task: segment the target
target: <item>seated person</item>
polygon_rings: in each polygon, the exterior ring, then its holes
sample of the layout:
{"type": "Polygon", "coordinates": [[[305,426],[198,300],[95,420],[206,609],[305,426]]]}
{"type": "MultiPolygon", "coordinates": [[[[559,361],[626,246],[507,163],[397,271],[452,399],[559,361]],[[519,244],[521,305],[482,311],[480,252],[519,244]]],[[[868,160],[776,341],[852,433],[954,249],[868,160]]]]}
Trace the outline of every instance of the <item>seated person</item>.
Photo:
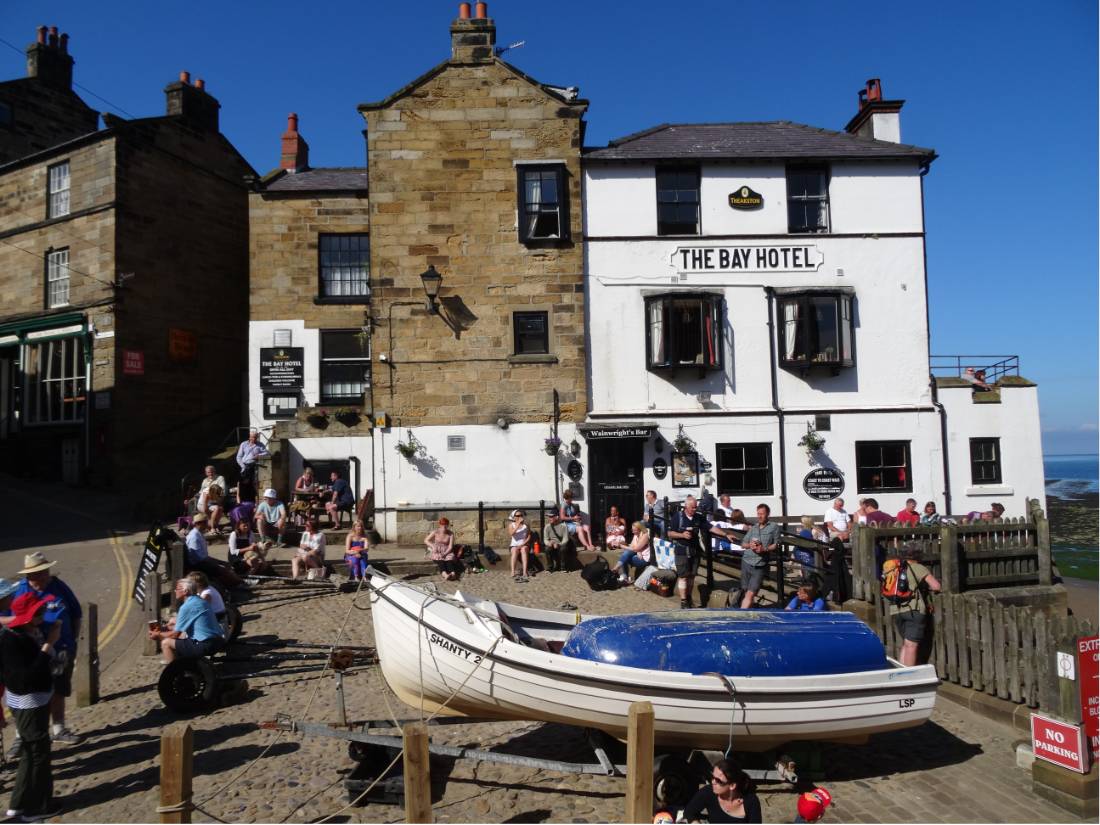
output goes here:
{"type": "Polygon", "coordinates": [[[629,568],[634,568],[636,573],[640,573],[650,562],[652,556],[650,548],[650,539],[649,532],[642,521],[635,521],[632,526],[632,539],[629,545],[620,556],[618,561],[612,569],[613,573],[618,573],[620,582],[626,584],[631,582],[633,577],[629,573],[629,568]]]}
{"type": "Polygon", "coordinates": [[[314,472],[312,466],[307,464],[303,468],[303,474],[299,477],[294,486],[294,494],[306,494],[316,492],[318,484],[314,476],[314,472]]]}
{"type": "Polygon", "coordinates": [[[268,565],[266,558],[271,543],[261,541],[257,534],[251,530],[251,523],[243,519],[237,522],[235,528],[229,537],[229,561],[235,568],[251,574],[260,574],[268,565]]]}
{"type": "Polygon", "coordinates": [[[916,499],[910,498],[906,500],[904,509],[897,514],[896,521],[909,526],[916,526],[920,520],[920,515],[916,510],[916,499]]]}
{"type": "Polygon", "coordinates": [[[543,530],[543,549],[547,556],[547,572],[557,572],[565,569],[563,565],[566,551],[572,549],[572,542],[571,535],[565,523],[562,521],[560,507],[556,504],[547,508],[546,516],[548,521],[543,530]]]}
{"type": "Polygon", "coordinates": [[[709,784],[699,789],[688,803],[681,816],[684,822],[700,822],[704,818],[711,823],[759,823],[763,821],[760,801],[752,789],[751,779],[728,759],[721,759],[713,765],[709,784]]]}
{"type": "Polygon", "coordinates": [[[454,535],[449,526],[450,522],[446,517],[441,517],[438,521],[437,525],[425,538],[424,542],[428,550],[429,556],[436,563],[442,578],[446,581],[453,581],[458,579],[461,569],[461,563],[456,556],[454,546],[454,535]]]}
{"type": "Polygon", "coordinates": [[[825,526],[831,537],[838,538],[844,543],[850,540],[851,523],[852,519],[844,508],[844,502],[843,498],[837,498],[832,507],[827,510],[824,515],[825,526]]]}
{"type": "Polygon", "coordinates": [[[206,514],[198,513],[193,519],[192,527],[185,538],[186,550],[185,568],[189,570],[198,570],[219,581],[226,587],[240,587],[244,583],[229,566],[210,557],[206,540],[203,531],[207,518],[206,514]]]}
{"type": "Polygon", "coordinates": [[[972,367],[967,367],[961,377],[966,381],[972,384],[974,392],[986,391],[990,391],[995,388],[985,381],[985,370],[976,370],[972,367]]]}
{"type": "Polygon", "coordinates": [[[345,552],[344,559],[349,571],[349,578],[353,581],[360,581],[365,579],[369,562],[370,541],[365,532],[365,526],[362,520],[356,519],[345,540],[345,552]]]}
{"type": "Polygon", "coordinates": [[[193,571],[187,575],[197,585],[199,597],[210,603],[214,613],[215,617],[224,630],[224,625],[226,614],[226,607],[221,594],[216,588],[212,587],[206,575],[198,571],[193,571]]]}
{"type": "Polygon", "coordinates": [[[933,526],[941,524],[943,520],[937,511],[937,507],[935,501],[928,501],[924,507],[923,515],[920,516],[919,523],[922,526],[933,526]]]}
{"type": "Polygon", "coordinates": [[[714,514],[715,518],[728,521],[734,512],[731,502],[731,498],[729,494],[723,493],[718,496],[718,500],[715,506],[714,514]]]}
{"type": "Polygon", "coordinates": [[[277,537],[277,547],[286,547],[284,536],[287,518],[286,506],[278,500],[276,491],[271,487],[264,491],[264,499],[256,509],[255,520],[257,531],[264,539],[277,537]]]}
{"type": "Polygon", "coordinates": [[[321,570],[320,578],[324,578],[326,573],[325,564],[325,535],[320,531],[316,517],[309,517],[301,537],[300,544],[291,563],[293,578],[298,578],[300,569],[306,570],[308,579],[315,578],[314,570],[321,570]]]}
{"type": "MultiPolygon", "coordinates": [[[[800,520],[800,528],[796,534],[800,537],[827,543],[828,538],[824,531],[817,526],[811,516],[803,516],[800,520]]],[[[813,552],[803,548],[795,547],[792,554],[795,560],[799,563],[813,568],[815,564],[813,552]]]]}
{"type": "Polygon", "coordinates": [[[196,506],[196,512],[207,513],[209,530],[208,535],[216,535],[218,531],[218,526],[224,513],[225,495],[227,488],[224,477],[217,474],[214,465],[207,465],[204,470],[205,476],[200,486],[196,506]]]}
{"type": "Polygon", "coordinates": [[[347,481],[341,478],[339,472],[334,470],[331,474],[331,498],[324,505],[332,526],[338,526],[340,519],[340,512],[345,511],[351,513],[354,508],[355,497],[347,481]]]}
{"type": "Polygon", "coordinates": [[[710,523],[711,544],[713,553],[739,553],[741,549],[735,537],[730,531],[735,530],[748,530],[750,526],[745,523],[743,511],[730,507],[728,515],[724,514],[721,504],[723,498],[728,503],[729,495],[724,495],[719,498],[719,507],[716,511],[714,519],[710,523]]]}
{"type": "Polygon", "coordinates": [[[181,578],[175,584],[175,595],[181,602],[173,630],[148,630],[149,638],[159,641],[165,664],[170,663],[177,658],[196,658],[210,655],[218,650],[224,643],[224,636],[215,616],[211,603],[200,598],[198,585],[192,578],[181,578]]]}
{"type": "Polygon", "coordinates": [[[791,611],[811,611],[816,612],[825,611],[826,607],[825,601],[818,596],[817,586],[813,582],[808,582],[801,585],[796,594],[790,601],[784,610],[791,611]]]}
{"type": "Polygon", "coordinates": [[[250,527],[254,519],[255,511],[255,503],[250,501],[242,501],[229,512],[230,521],[234,529],[240,521],[244,521],[248,523],[250,527]]]}
{"type": "Polygon", "coordinates": [[[573,494],[571,490],[564,490],[563,495],[563,502],[560,513],[561,518],[566,524],[570,534],[576,538],[587,550],[596,550],[595,546],[592,540],[589,527],[584,523],[580,508],[573,501],[573,494]]]}
{"type": "Polygon", "coordinates": [[[626,534],[626,526],[625,521],[622,517],[617,506],[613,505],[609,508],[609,515],[605,522],[606,548],[610,550],[622,548],[627,543],[626,534]]]}

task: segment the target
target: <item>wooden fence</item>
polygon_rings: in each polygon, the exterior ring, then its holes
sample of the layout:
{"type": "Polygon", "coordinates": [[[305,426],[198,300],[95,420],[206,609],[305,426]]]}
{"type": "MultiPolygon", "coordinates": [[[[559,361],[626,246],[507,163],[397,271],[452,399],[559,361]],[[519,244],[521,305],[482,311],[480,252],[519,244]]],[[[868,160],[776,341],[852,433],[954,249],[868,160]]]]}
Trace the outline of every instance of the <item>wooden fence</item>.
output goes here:
{"type": "MultiPolygon", "coordinates": [[[[1055,666],[1054,650],[1072,638],[1092,635],[1095,631],[1089,622],[1074,616],[1051,616],[1041,608],[1002,605],[991,595],[972,593],[943,593],[932,595],[931,637],[922,648],[922,659],[934,664],[940,679],[1034,708],[1039,707],[1054,712],[1059,709],[1059,689],[1055,666]]],[[[872,628],[883,642],[889,654],[896,657],[901,644],[884,602],[877,592],[873,596],[872,628]]]]}

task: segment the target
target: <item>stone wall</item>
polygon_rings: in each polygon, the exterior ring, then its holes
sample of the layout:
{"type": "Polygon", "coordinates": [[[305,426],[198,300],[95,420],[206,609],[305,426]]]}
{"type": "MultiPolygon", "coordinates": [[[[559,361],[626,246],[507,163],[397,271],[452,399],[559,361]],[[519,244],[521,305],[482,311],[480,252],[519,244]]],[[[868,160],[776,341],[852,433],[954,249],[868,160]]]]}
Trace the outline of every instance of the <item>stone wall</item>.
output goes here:
{"type": "Polygon", "coordinates": [[[512,421],[548,421],[552,413],[552,389],[560,391],[563,420],[583,420],[585,413],[584,325],[579,158],[585,101],[567,103],[495,58],[450,61],[385,101],[360,107],[368,124],[372,243],[374,408],[389,412],[399,427],[438,424],[490,424],[502,417],[512,421]],[[559,159],[567,165],[571,241],[528,246],[518,240],[516,162],[559,159]],[[547,311],[550,323],[550,356],[513,357],[512,312],[547,311]],[[443,275],[439,316],[427,313],[420,274],[431,264],[443,275]]]}
{"type": "Polygon", "coordinates": [[[5,163],[95,131],[98,125],[98,112],[87,106],[81,98],[70,90],[51,88],[33,78],[24,78],[0,83],[0,102],[11,107],[14,124],[13,128],[0,128],[0,163],[5,163]]]}

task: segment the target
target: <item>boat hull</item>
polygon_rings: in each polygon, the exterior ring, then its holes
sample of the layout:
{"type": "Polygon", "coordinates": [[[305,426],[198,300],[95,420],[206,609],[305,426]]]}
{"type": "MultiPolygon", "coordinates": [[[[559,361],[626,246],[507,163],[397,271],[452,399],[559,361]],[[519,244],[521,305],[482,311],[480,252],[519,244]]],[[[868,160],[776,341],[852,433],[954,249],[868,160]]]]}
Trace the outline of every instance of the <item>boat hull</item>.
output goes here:
{"type": "Polygon", "coordinates": [[[926,666],[824,676],[770,677],[726,677],[641,669],[567,657],[501,637],[499,624],[455,603],[385,577],[371,578],[375,641],[384,677],[395,694],[409,705],[431,712],[508,720],[533,720],[596,728],[624,740],[630,704],[637,701],[650,701],[654,709],[657,745],[725,750],[732,739],[735,750],[766,750],[794,740],[858,741],[872,734],[920,725],[932,714],[938,680],[933,667],[926,666]]]}

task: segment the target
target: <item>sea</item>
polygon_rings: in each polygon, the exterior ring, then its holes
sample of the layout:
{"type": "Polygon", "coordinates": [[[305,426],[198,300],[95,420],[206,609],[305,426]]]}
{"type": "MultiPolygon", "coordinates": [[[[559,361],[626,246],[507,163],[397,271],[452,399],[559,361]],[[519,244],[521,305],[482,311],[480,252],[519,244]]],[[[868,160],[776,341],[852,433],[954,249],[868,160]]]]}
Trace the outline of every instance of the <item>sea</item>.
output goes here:
{"type": "MultiPolygon", "coordinates": [[[[1044,455],[1044,469],[1047,496],[1069,501],[1080,500],[1100,490],[1100,456],[1093,454],[1044,455]]],[[[1052,550],[1062,576],[1095,581],[1100,570],[1100,536],[1088,545],[1066,544],[1055,543],[1052,550]]]]}

